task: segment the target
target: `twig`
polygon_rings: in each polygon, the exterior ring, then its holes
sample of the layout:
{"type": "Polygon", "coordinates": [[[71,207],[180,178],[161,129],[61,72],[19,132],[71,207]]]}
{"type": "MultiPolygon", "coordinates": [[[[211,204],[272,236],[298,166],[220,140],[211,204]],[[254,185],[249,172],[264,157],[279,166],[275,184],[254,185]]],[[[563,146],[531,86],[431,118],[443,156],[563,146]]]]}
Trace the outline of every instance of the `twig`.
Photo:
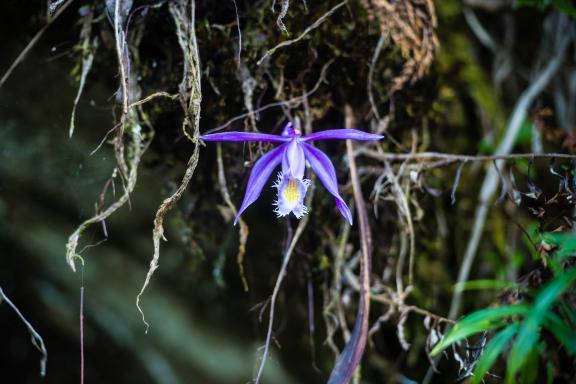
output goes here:
{"type": "MultiPolygon", "coordinates": [[[[409,285],[412,285],[413,275],[413,267],[416,250],[415,247],[415,234],[410,206],[408,202],[408,194],[403,191],[397,177],[388,163],[385,163],[386,174],[391,182],[393,192],[396,197],[396,203],[400,211],[403,215],[407,226],[407,230],[409,234],[409,285]]],[[[406,252],[401,252],[397,262],[396,274],[397,292],[399,296],[404,290],[402,277],[402,273],[404,269],[405,258],[406,252]]]]}
{"type": "Polygon", "coordinates": [[[129,108],[132,108],[136,106],[139,106],[159,97],[164,97],[168,98],[172,100],[176,100],[179,96],[179,94],[171,94],[167,92],[163,91],[159,91],[152,94],[148,96],[129,105],[129,108]]]}
{"type": "Polygon", "coordinates": [[[259,113],[271,108],[281,106],[287,105],[295,103],[302,102],[317,91],[322,83],[326,81],[325,75],[329,67],[334,61],[334,59],[331,59],[322,67],[320,75],[316,83],[312,89],[299,96],[286,100],[278,102],[271,103],[257,109],[251,112],[248,112],[237,116],[229,120],[225,123],[213,129],[206,131],[205,134],[208,134],[220,131],[226,128],[235,122],[243,119],[247,117],[256,115],[259,113]]]}
{"type": "Polygon", "coordinates": [[[318,19],[311,25],[304,30],[299,36],[293,39],[287,40],[280,43],[272,48],[268,50],[264,56],[258,60],[257,65],[261,65],[262,62],[267,58],[273,55],[275,51],[283,47],[288,46],[295,43],[299,41],[303,38],[311,31],[315,29],[319,26],[330,16],[337,10],[349,2],[345,0],[335,6],[323,15],[318,19]]]}
{"type": "MultiPolygon", "coordinates": [[[[360,263],[360,278],[361,282],[360,295],[360,300],[355,324],[352,336],[337,361],[328,381],[328,384],[347,384],[353,376],[361,360],[367,341],[369,325],[370,294],[371,257],[373,248],[372,243],[372,238],[365,203],[359,181],[356,165],[352,141],[348,140],[346,142],[350,170],[350,174],[360,231],[361,252],[360,263]]],[[[349,105],[345,105],[346,124],[347,129],[355,126],[353,110],[349,105]]]]}
{"type": "Polygon", "coordinates": [[[337,325],[339,322],[346,342],[349,340],[349,331],[344,321],[339,321],[337,316],[332,313],[333,308],[342,314],[342,305],[340,295],[342,288],[342,272],[344,263],[346,247],[350,233],[350,225],[346,222],[342,224],[342,228],[337,248],[334,254],[332,265],[332,282],[329,288],[329,301],[324,306],[323,313],[327,329],[326,344],[333,350],[336,359],[340,352],[334,342],[333,337],[338,327],[331,325],[330,320],[331,318],[337,325]]]}
{"type": "Polygon", "coordinates": [[[27,328],[32,337],[31,342],[42,355],[40,362],[40,376],[45,378],[46,372],[46,366],[48,355],[43,339],[30,323],[24,316],[16,306],[5,294],[0,286],[0,302],[5,301],[12,309],[18,316],[27,328]]]}
{"type": "Polygon", "coordinates": [[[373,56],[371,60],[368,74],[367,85],[367,89],[368,97],[371,107],[372,111],[374,115],[377,120],[381,120],[374,97],[373,90],[373,76],[377,61],[380,55],[386,39],[384,34],[381,34],[374,52],[373,56]]]}
{"type": "Polygon", "coordinates": [[[462,170],[466,162],[462,162],[458,168],[456,174],[453,186],[451,193],[451,205],[454,205],[456,201],[456,194],[460,179],[462,170]]]}
{"type": "Polygon", "coordinates": [[[15,68],[19,65],[41,37],[48,28],[68,7],[74,0],[69,0],[68,2],[61,6],[58,10],[36,34],[31,40],[28,44],[21,52],[11,65],[6,71],[0,80],[0,89],[6,81],[10,76],[15,68]]]}
{"type": "Polygon", "coordinates": [[[496,54],[499,49],[498,44],[494,40],[490,34],[484,27],[478,19],[475,13],[469,7],[464,7],[463,12],[465,19],[472,31],[482,44],[496,54]]]}
{"type": "Polygon", "coordinates": [[[237,67],[240,68],[241,62],[242,39],[241,29],[239,15],[236,0],[232,0],[234,7],[235,11],[237,28],[238,36],[238,44],[237,63],[237,67]]]}
{"type": "MultiPolygon", "coordinates": [[[[402,301],[389,297],[384,293],[371,292],[370,296],[370,300],[379,303],[394,307],[398,312],[407,311],[413,312],[421,315],[425,317],[428,316],[439,322],[454,324],[455,321],[447,318],[414,305],[407,305],[402,301]]],[[[347,284],[356,292],[360,292],[361,288],[357,276],[347,267],[344,272],[347,284]]]]}
{"type": "Polygon", "coordinates": [[[454,162],[483,161],[509,160],[518,159],[545,158],[576,159],[576,155],[561,153],[529,153],[507,154],[485,155],[466,155],[431,152],[408,153],[404,154],[392,153],[382,153],[372,150],[363,147],[358,153],[378,160],[387,161],[423,160],[449,160],[450,164],[454,162]]]}
{"type": "Polygon", "coordinates": [[[55,11],[67,0],[56,0],[53,2],[50,0],[48,0],[47,3],[47,13],[46,15],[48,20],[50,20],[55,11]]]}
{"type": "Polygon", "coordinates": [[[316,371],[321,373],[322,371],[318,368],[316,360],[315,332],[315,323],[316,325],[314,304],[315,300],[314,287],[311,273],[307,264],[304,264],[306,272],[306,285],[307,289],[308,309],[309,346],[311,354],[312,360],[312,366],[316,371]]]}
{"type": "MultiPolygon", "coordinates": [[[[286,273],[288,264],[295,247],[309,220],[309,216],[307,215],[301,219],[297,228],[293,236],[289,236],[287,240],[289,245],[285,251],[283,260],[270,301],[270,305],[268,325],[267,334],[263,353],[261,361],[255,381],[255,384],[258,384],[264,369],[269,351],[272,333],[276,300],[282,283],[286,273]]],[[[312,198],[314,189],[312,187],[306,198],[306,205],[309,205],[312,198]]]]}

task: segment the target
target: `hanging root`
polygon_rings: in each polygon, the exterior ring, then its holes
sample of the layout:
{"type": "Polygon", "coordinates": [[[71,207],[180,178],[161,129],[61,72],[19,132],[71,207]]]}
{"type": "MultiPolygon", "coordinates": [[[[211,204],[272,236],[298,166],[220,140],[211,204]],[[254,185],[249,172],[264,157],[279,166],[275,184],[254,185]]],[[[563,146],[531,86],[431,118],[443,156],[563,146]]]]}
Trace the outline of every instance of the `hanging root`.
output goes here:
{"type": "Polygon", "coordinates": [[[69,130],[69,136],[72,137],[75,129],[75,118],[76,110],[84,88],[87,76],[91,69],[99,41],[97,37],[91,39],[93,19],[93,9],[88,6],[88,13],[83,18],[83,23],[80,35],[81,43],[79,47],[82,55],[81,73],[80,73],[78,89],[76,96],[74,100],[71,114],[69,130]]]}
{"type": "Polygon", "coordinates": [[[282,32],[288,35],[289,33],[284,23],[283,24],[283,20],[286,16],[289,8],[290,2],[289,0],[282,0],[281,9],[276,21],[279,28],[282,32]]]}
{"type": "MultiPolygon", "coordinates": [[[[179,200],[186,189],[193,175],[198,163],[199,153],[199,145],[196,141],[194,151],[188,162],[187,168],[184,176],[176,192],[162,202],[155,216],[153,233],[154,253],[144,283],[136,299],[136,305],[142,317],[142,320],[146,326],[146,334],[149,328],[149,323],[146,321],[144,313],[140,305],[140,299],[150,282],[151,278],[158,266],[158,262],[160,255],[160,239],[166,240],[163,234],[164,231],[163,226],[164,219],[167,213],[171,210],[175,203],[179,200]]],[[[198,132],[196,128],[195,136],[198,136],[198,132]]]]}
{"type": "Polygon", "coordinates": [[[136,305],[148,332],[149,324],[140,305],[140,299],[150,282],[151,278],[158,267],[158,262],[160,255],[160,240],[164,238],[163,222],[166,215],[181,198],[193,176],[198,163],[199,153],[199,128],[201,93],[200,80],[201,76],[198,50],[195,31],[195,2],[191,1],[190,7],[187,0],[176,0],[169,3],[169,9],[176,26],[177,38],[183,54],[183,74],[179,89],[179,99],[185,115],[182,127],[184,135],[194,143],[194,150],[187,164],[187,169],[177,190],[168,198],[162,202],[155,216],[153,234],[154,252],[145,281],[136,299],[136,305]],[[192,136],[187,132],[190,127],[193,131],[192,136]]]}
{"type": "Polygon", "coordinates": [[[124,192],[120,198],[109,206],[105,210],[98,213],[78,226],[78,227],[70,236],[66,245],[66,261],[74,272],[76,271],[75,263],[74,261],[78,256],[76,251],[80,237],[84,230],[93,224],[102,222],[129,201],[129,197],[136,185],[138,168],[142,156],[148,147],[151,140],[151,135],[146,136],[142,134],[140,125],[134,120],[130,125],[129,133],[130,139],[129,156],[129,160],[128,164],[129,170],[127,181],[124,187],[124,192]]]}
{"type": "Polygon", "coordinates": [[[280,43],[272,48],[268,50],[264,56],[258,60],[257,65],[261,65],[264,60],[274,54],[276,50],[293,44],[301,40],[309,33],[313,30],[317,28],[322,24],[337,10],[348,3],[348,0],[344,0],[335,6],[319,18],[312,24],[308,27],[297,37],[293,39],[287,40],[280,43]]]}

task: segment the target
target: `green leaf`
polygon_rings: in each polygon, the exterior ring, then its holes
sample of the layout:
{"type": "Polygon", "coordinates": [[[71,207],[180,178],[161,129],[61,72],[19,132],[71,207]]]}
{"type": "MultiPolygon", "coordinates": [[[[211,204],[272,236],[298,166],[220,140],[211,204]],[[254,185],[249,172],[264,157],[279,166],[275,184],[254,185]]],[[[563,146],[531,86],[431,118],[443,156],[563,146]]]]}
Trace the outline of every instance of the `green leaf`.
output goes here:
{"type": "Polygon", "coordinates": [[[571,0],[554,0],[552,3],[553,6],[565,13],[571,16],[576,16],[576,7],[569,1],[571,0]]]}
{"type": "Polygon", "coordinates": [[[547,311],[559,295],[563,294],[570,286],[570,285],[576,281],[576,268],[573,268],[557,276],[539,292],[535,299],[532,311],[544,315],[545,311],[547,311]]]}
{"type": "Polygon", "coordinates": [[[558,304],[558,310],[560,311],[561,315],[565,317],[567,323],[572,324],[572,325],[576,330],[576,308],[573,308],[565,302],[563,301],[559,303],[558,304]]]}
{"type": "Polygon", "coordinates": [[[432,356],[436,355],[453,343],[463,339],[471,335],[484,331],[500,327],[504,324],[504,319],[510,316],[519,315],[524,315],[528,313],[529,309],[526,305],[515,305],[511,306],[504,306],[480,310],[472,313],[465,317],[455,325],[431,351],[432,356]]]}
{"type": "Polygon", "coordinates": [[[491,142],[485,139],[483,139],[479,142],[478,146],[478,150],[480,154],[490,155],[494,153],[496,149],[495,145],[491,142]]]}
{"type": "Polygon", "coordinates": [[[565,322],[558,316],[552,312],[548,312],[543,322],[544,326],[552,333],[571,355],[576,355],[576,330],[565,322]]]}
{"type": "Polygon", "coordinates": [[[549,361],[548,361],[546,365],[547,377],[547,384],[553,384],[555,373],[555,368],[554,364],[549,361]]]}
{"type": "Polygon", "coordinates": [[[561,260],[576,253],[576,238],[573,234],[557,233],[547,233],[542,236],[542,238],[545,242],[559,246],[559,249],[554,253],[557,259],[561,260]]]}
{"type": "Polygon", "coordinates": [[[535,346],[539,337],[539,329],[547,313],[559,295],[565,291],[576,278],[576,267],[568,272],[560,274],[544,287],[538,294],[535,299],[533,306],[523,322],[511,351],[508,362],[507,377],[507,382],[512,383],[517,372],[524,363],[528,355],[535,346]]]}
{"type": "Polygon", "coordinates": [[[520,382],[524,384],[531,384],[535,383],[538,375],[538,360],[539,352],[538,348],[532,348],[528,354],[526,362],[521,372],[521,378],[520,382]]]}
{"type": "Polygon", "coordinates": [[[509,289],[518,285],[508,281],[500,280],[480,279],[478,280],[471,280],[455,284],[454,289],[455,291],[474,290],[499,289],[509,289]]]}
{"type": "Polygon", "coordinates": [[[511,324],[496,334],[490,341],[485,348],[475,368],[471,383],[472,384],[477,384],[481,382],[483,378],[493,365],[498,357],[505,349],[509,342],[519,329],[519,324],[511,324]]]}
{"type": "Polygon", "coordinates": [[[572,2],[571,4],[571,0],[516,0],[514,3],[514,7],[525,6],[533,6],[543,10],[548,6],[552,6],[565,13],[571,16],[576,16],[576,8],[572,2]]]}
{"type": "Polygon", "coordinates": [[[525,118],[521,125],[520,129],[516,137],[516,144],[523,145],[527,145],[531,143],[533,130],[532,129],[532,124],[531,120],[525,118]]]}

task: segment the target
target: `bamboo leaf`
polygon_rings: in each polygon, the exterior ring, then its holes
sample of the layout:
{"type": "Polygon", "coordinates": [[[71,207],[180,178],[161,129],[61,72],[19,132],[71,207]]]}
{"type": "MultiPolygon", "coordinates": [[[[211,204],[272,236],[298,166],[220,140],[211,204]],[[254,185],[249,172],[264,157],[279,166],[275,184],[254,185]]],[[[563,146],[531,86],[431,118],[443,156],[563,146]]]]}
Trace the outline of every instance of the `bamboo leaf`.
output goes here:
{"type": "Polygon", "coordinates": [[[483,378],[493,365],[500,354],[502,353],[509,342],[519,329],[519,324],[512,324],[500,331],[493,337],[484,350],[481,357],[478,362],[474,371],[474,375],[472,378],[471,384],[477,384],[481,382],[483,378]]]}
{"type": "Polygon", "coordinates": [[[474,334],[502,326],[506,317],[517,315],[524,315],[528,313],[529,309],[526,305],[515,305],[513,306],[506,306],[484,309],[473,313],[467,316],[455,325],[433,349],[431,353],[433,356],[436,355],[451,344],[474,334]]]}
{"type": "Polygon", "coordinates": [[[517,372],[526,360],[531,350],[536,347],[539,336],[539,330],[542,323],[554,302],[576,279],[576,267],[570,271],[559,275],[541,290],[535,299],[534,304],[522,325],[510,354],[507,373],[507,382],[512,383],[517,372]]]}

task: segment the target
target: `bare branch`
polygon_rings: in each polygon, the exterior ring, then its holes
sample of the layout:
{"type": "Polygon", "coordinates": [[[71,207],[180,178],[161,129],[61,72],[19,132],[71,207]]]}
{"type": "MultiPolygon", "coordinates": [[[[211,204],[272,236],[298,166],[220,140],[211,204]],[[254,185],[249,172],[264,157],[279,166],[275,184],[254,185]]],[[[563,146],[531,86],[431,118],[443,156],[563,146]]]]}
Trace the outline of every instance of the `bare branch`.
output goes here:
{"type": "Polygon", "coordinates": [[[383,153],[368,149],[369,148],[361,148],[359,153],[378,160],[387,161],[423,160],[447,160],[451,163],[456,162],[488,161],[521,159],[542,158],[576,159],[576,155],[561,153],[529,153],[507,154],[485,155],[464,155],[443,153],[431,152],[407,153],[406,154],[390,153],[383,153]]]}

